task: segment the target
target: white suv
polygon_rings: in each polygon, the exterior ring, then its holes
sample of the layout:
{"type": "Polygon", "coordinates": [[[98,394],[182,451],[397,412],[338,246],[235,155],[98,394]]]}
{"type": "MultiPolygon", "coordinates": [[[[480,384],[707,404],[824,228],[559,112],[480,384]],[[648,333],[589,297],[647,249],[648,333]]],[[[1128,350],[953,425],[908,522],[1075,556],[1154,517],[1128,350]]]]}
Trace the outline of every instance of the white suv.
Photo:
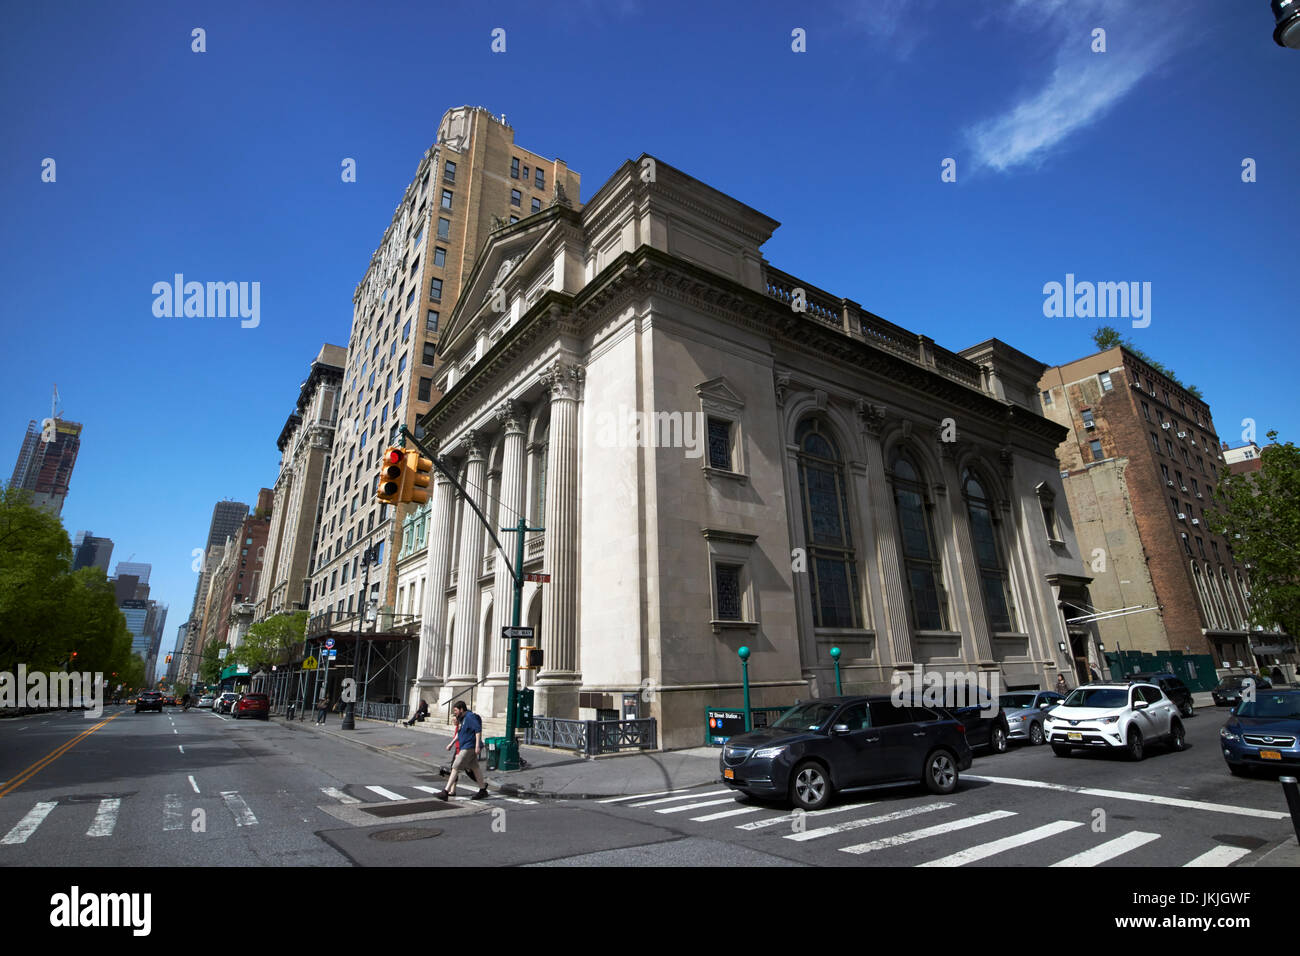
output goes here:
{"type": "Polygon", "coordinates": [[[1157,685],[1146,682],[1097,682],[1081,686],[1070,693],[1064,701],[1045,716],[1044,723],[1047,738],[1057,756],[1067,757],[1075,747],[1125,749],[1130,760],[1142,760],[1147,742],[1165,740],[1174,751],[1185,749],[1185,732],[1176,706],[1157,685]]]}

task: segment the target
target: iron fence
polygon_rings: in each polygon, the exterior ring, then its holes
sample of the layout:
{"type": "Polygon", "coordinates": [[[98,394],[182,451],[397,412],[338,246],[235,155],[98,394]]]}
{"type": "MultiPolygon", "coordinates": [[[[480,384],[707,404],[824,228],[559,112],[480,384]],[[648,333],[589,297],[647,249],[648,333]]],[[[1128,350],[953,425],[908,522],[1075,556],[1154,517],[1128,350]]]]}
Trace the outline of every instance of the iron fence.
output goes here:
{"type": "Polygon", "coordinates": [[[525,744],[565,749],[588,755],[617,752],[632,749],[655,749],[657,745],[657,722],[653,718],[630,720],[609,720],[605,721],[552,718],[535,716],[531,727],[526,730],[525,744]]]}

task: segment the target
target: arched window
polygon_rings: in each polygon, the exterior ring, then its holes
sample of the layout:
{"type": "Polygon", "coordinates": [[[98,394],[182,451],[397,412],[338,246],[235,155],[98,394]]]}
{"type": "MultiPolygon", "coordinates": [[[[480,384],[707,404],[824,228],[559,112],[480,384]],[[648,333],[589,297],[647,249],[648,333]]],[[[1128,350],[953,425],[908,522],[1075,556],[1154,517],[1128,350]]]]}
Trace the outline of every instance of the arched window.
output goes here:
{"type": "Polygon", "coordinates": [[[924,488],[917,470],[905,454],[895,456],[892,468],[894,494],[898,518],[905,579],[909,592],[913,625],[919,631],[946,630],[946,594],[942,586],[942,566],[934,541],[924,488]]]}
{"type": "Polygon", "coordinates": [[[859,591],[855,555],[849,524],[844,470],[836,444],[814,418],[801,423],[796,433],[796,440],[799,446],[798,466],[801,500],[808,551],[808,565],[815,627],[860,627],[859,591]]]}
{"type": "Polygon", "coordinates": [[[989,499],[977,477],[968,468],[963,474],[963,491],[966,500],[975,555],[981,579],[981,586],[991,631],[995,633],[1013,632],[1017,629],[1008,575],[1001,557],[989,499]]]}

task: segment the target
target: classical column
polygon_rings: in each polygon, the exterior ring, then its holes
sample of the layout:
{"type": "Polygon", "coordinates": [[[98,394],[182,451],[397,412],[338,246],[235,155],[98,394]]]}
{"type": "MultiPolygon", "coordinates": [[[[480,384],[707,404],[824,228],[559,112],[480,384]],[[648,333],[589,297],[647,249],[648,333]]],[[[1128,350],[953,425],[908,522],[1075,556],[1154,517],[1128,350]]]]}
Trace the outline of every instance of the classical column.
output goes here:
{"type": "MultiPolygon", "coordinates": [[[[474,684],[476,680],[476,652],[479,642],[479,624],[480,594],[478,580],[481,574],[484,534],[483,524],[467,502],[462,510],[461,541],[456,602],[456,622],[450,682],[474,684]]],[[[467,464],[462,484],[471,500],[482,510],[483,505],[486,464],[481,437],[474,430],[466,434],[467,464]]]]}
{"type": "MultiPolygon", "coordinates": [[[[955,443],[940,441],[939,448],[942,471],[938,483],[948,487],[946,517],[951,532],[955,551],[957,576],[949,590],[949,630],[964,631],[959,622],[963,616],[969,626],[970,641],[963,640],[963,656],[969,664],[988,667],[994,664],[991,635],[980,577],[960,475],[957,468],[955,443]]],[[[990,509],[990,520],[996,515],[990,509]]]]}
{"type": "MultiPolygon", "coordinates": [[[[524,416],[522,407],[515,401],[506,401],[496,410],[496,416],[503,429],[503,448],[499,494],[499,517],[497,534],[513,564],[515,557],[517,534],[504,533],[499,529],[515,525],[524,513],[524,416]]],[[[487,686],[490,692],[485,699],[491,702],[490,714],[505,713],[508,673],[508,643],[500,638],[501,628],[511,624],[515,594],[514,585],[507,563],[498,554],[496,563],[493,590],[494,621],[491,635],[490,664],[487,686]]]]}
{"type": "Polygon", "coordinates": [[[537,679],[537,712],[552,717],[577,717],[580,677],[578,669],[577,622],[578,526],[578,404],[584,369],[572,363],[557,361],[539,377],[550,393],[550,420],[545,497],[545,571],[551,575],[551,582],[543,587],[542,629],[543,667],[537,679]]]}
{"type": "Polygon", "coordinates": [[[903,583],[899,543],[897,539],[897,517],[892,484],[887,474],[883,448],[880,437],[886,423],[886,409],[863,401],[857,407],[863,428],[868,469],[868,487],[872,512],[876,517],[876,543],[881,579],[882,599],[874,605],[881,637],[886,639],[878,642],[882,666],[908,668],[915,660],[908,614],[908,600],[903,583]]]}
{"type": "Polygon", "coordinates": [[[444,678],[443,664],[447,622],[446,613],[446,592],[451,563],[451,550],[454,537],[455,491],[450,481],[439,472],[434,484],[427,537],[426,574],[427,581],[422,610],[421,623],[419,685],[436,689],[441,686],[444,678]]]}

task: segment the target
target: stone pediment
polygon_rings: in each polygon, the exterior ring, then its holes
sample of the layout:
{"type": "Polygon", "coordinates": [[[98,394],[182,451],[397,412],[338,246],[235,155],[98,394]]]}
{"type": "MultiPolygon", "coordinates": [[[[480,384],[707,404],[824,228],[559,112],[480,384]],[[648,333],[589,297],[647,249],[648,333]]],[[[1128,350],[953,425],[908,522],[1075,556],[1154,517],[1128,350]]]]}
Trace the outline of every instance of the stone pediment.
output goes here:
{"type": "Polygon", "coordinates": [[[702,401],[706,411],[710,410],[728,412],[737,412],[744,407],[744,400],[727,383],[725,378],[719,377],[697,385],[696,390],[702,401]]]}

